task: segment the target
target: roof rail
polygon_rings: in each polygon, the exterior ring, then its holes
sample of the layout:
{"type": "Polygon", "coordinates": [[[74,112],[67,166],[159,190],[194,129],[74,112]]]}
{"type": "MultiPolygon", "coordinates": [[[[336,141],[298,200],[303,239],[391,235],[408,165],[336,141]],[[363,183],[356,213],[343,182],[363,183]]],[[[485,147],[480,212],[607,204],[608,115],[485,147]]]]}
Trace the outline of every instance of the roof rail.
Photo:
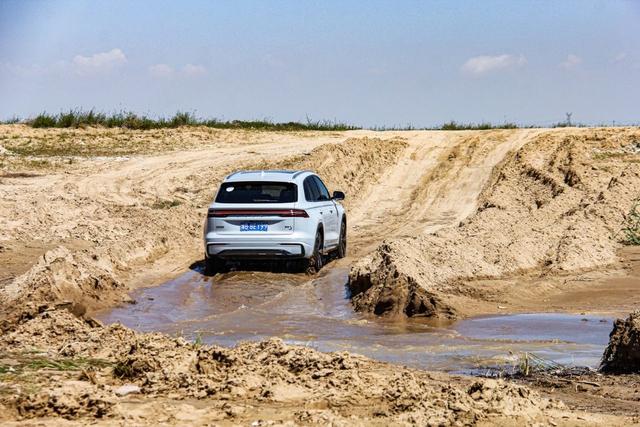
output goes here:
{"type": "Polygon", "coordinates": [[[292,178],[295,178],[304,173],[313,173],[313,171],[309,170],[302,170],[293,174],[292,178]]]}
{"type": "Polygon", "coordinates": [[[246,172],[244,171],[237,171],[235,172],[234,172],[226,176],[225,180],[230,178],[235,175],[240,174],[246,172]]]}
{"type": "Polygon", "coordinates": [[[293,174],[291,178],[295,178],[301,174],[308,172],[313,173],[312,171],[308,170],[293,171],[283,170],[240,170],[242,171],[237,171],[230,174],[225,177],[225,180],[229,179],[235,175],[251,173],[288,173],[293,174]]]}

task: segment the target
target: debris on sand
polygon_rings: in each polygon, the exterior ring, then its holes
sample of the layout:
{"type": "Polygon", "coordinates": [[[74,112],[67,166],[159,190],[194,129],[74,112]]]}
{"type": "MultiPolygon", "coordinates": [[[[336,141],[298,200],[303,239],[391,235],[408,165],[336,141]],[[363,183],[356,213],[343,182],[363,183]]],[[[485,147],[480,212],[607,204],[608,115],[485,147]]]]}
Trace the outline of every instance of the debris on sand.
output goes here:
{"type": "Polygon", "coordinates": [[[67,380],[54,383],[34,394],[24,393],[18,393],[12,400],[19,418],[27,419],[38,417],[44,417],[57,416],[68,419],[77,419],[83,417],[98,419],[103,417],[111,412],[115,399],[103,390],[87,382],[72,380],[67,380]]]}
{"type": "Polygon", "coordinates": [[[132,384],[126,384],[122,386],[121,386],[114,390],[114,393],[118,396],[126,396],[130,394],[136,394],[141,392],[141,390],[139,386],[132,384]]]}
{"type": "Polygon", "coordinates": [[[609,343],[604,353],[600,368],[600,372],[621,374],[624,373],[640,373],[640,310],[636,310],[626,319],[617,319],[614,324],[610,337],[609,343]]]}

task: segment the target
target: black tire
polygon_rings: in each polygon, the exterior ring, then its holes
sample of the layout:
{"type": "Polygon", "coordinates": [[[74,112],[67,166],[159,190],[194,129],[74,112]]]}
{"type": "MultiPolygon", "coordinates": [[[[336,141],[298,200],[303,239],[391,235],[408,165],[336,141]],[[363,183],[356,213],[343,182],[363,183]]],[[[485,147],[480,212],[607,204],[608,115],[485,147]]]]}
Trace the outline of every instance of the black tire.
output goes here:
{"type": "Polygon", "coordinates": [[[224,261],[216,257],[210,256],[205,258],[205,270],[204,274],[207,276],[214,276],[215,274],[224,272],[226,264],[224,261]]]}
{"type": "Polygon", "coordinates": [[[323,235],[321,230],[317,230],[314,246],[314,250],[311,257],[308,260],[308,265],[307,272],[312,273],[316,273],[320,271],[323,265],[323,257],[322,253],[323,243],[323,235]]]}
{"type": "Polygon", "coordinates": [[[343,220],[341,227],[339,240],[337,249],[336,253],[338,258],[343,258],[346,256],[347,250],[347,235],[346,224],[343,220]]]}

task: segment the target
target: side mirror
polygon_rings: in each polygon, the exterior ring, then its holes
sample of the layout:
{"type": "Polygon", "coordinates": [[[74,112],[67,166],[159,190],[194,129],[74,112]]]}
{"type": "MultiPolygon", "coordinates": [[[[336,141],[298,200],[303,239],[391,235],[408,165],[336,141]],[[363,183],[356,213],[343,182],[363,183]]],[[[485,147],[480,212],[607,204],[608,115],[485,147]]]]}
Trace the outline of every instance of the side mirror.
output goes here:
{"type": "Polygon", "coordinates": [[[338,191],[334,191],[332,197],[333,200],[343,200],[345,199],[345,195],[344,192],[338,191]]]}

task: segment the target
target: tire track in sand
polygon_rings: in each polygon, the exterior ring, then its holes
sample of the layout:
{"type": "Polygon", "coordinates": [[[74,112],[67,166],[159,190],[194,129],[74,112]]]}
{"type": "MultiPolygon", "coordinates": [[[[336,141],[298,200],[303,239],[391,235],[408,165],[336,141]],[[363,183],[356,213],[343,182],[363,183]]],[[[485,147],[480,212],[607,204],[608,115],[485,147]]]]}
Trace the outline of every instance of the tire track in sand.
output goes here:
{"type": "Polygon", "coordinates": [[[490,177],[493,169],[509,152],[519,149],[542,130],[496,130],[492,131],[437,131],[406,133],[398,133],[407,139],[409,145],[396,165],[387,170],[350,213],[349,220],[352,227],[351,241],[352,255],[361,256],[371,251],[384,239],[415,236],[434,232],[443,227],[454,226],[476,210],[479,195],[490,177]]]}

